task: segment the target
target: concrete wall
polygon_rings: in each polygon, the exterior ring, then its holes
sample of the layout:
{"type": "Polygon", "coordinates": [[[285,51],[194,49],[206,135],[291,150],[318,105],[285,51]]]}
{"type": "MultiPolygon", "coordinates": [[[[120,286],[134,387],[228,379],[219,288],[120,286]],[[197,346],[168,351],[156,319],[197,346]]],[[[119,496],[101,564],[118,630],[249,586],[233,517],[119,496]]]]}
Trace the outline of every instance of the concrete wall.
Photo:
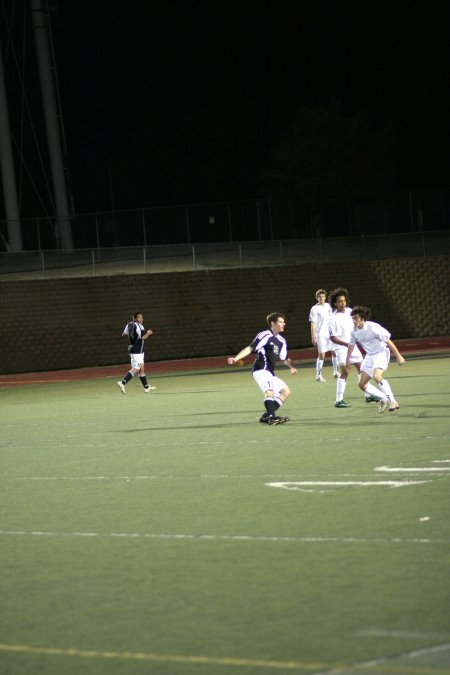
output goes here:
{"type": "Polygon", "coordinates": [[[448,289],[450,257],[434,257],[354,263],[208,271],[50,280],[0,282],[0,373],[5,374],[128,363],[127,340],[121,337],[121,330],[134,311],[142,310],[146,325],[156,332],[147,343],[148,361],[231,354],[247,344],[265,324],[265,316],[272,311],[281,311],[287,315],[286,337],[291,348],[309,345],[309,309],[315,301],[314,294],[318,287],[330,289],[340,285],[349,288],[352,304],[363,304],[372,308],[373,317],[389,329],[394,339],[399,338],[450,334],[450,309],[448,289]]]}

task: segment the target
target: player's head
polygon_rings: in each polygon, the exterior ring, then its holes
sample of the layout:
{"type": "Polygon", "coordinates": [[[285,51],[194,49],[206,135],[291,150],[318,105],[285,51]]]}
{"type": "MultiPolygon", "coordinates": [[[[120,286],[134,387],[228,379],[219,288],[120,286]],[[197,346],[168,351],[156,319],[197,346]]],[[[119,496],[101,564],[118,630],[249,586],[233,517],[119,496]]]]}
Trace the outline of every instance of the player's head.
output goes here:
{"type": "Polygon", "coordinates": [[[142,323],[143,319],[143,315],[141,311],[140,311],[133,313],[133,318],[134,320],[139,322],[142,323]]]}
{"type": "Polygon", "coordinates": [[[341,298],[345,299],[345,303],[344,307],[348,306],[350,303],[349,293],[347,289],[341,287],[337,288],[330,292],[329,301],[333,309],[338,309],[338,305],[339,306],[343,304],[341,298]]]}
{"type": "Polygon", "coordinates": [[[281,313],[277,312],[273,312],[267,316],[267,323],[272,330],[275,326],[278,328],[278,332],[284,330],[285,322],[285,315],[281,313]]]}
{"type": "Polygon", "coordinates": [[[315,297],[318,302],[320,302],[324,303],[326,300],[328,294],[326,290],[324,289],[318,289],[315,294],[315,297]]]}
{"type": "Polygon", "coordinates": [[[371,316],[371,312],[370,308],[363,306],[355,306],[352,310],[351,314],[354,323],[357,328],[360,328],[364,326],[365,321],[369,320],[371,316]]]}

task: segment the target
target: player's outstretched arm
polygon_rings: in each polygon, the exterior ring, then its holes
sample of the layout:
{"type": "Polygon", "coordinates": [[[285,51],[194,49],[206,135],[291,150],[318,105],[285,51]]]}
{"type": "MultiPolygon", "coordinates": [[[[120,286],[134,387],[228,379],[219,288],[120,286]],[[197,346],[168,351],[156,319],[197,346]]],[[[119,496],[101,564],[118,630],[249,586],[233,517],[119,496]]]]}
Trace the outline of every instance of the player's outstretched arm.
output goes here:
{"type": "Polygon", "coordinates": [[[228,357],[227,361],[229,365],[234,365],[239,361],[252,353],[252,350],[250,346],[248,346],[243,349],[234,357],[228,357]]]}
{"type": "Polygon", "coordinates": [[[394,355],[397,361],[398,365],[402,365],[405,363],[405,359],[401,354],[398,349],[393,342],[389,339],[387,342],[387,344],[389,348],[394,355]]]}
{"type": "Polygon", "coordinates": [[[288,369],[289,367],[291,375],[293,375],[297,374],[297,370],[293,364],[290,358],[287,358],[284,362],[284,363],[288,369]]]}

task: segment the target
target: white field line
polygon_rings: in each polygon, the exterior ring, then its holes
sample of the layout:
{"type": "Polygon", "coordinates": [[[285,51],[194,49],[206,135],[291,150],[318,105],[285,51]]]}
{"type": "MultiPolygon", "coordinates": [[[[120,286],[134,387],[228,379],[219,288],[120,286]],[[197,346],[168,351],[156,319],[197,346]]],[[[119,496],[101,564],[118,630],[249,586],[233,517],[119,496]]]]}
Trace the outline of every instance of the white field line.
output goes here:
{"type": "Polygon", "coordinates": [[[414,639],[415,640],[419,639],[436,640],[443,640],[447,641],[450,640],[450,633],[443,633],[425,632],[402,630],[395,630],[372,628],[361,630],[354,633],[356,636],[369,637],[377,637],[397,639],[398,638],[414,639]]]}
{"type": "MultiPolygon", "coordinates": [[[[282,478],[286,479],[303,477],[299,473],[291,474],[279,473],[281,474],[181,474],[119,475],[103,475],[69,476],[0,476],[0,481],[119,481],[126,481],[183,480],[232,480],[249,479],[260,480],[282,478]]],[[[347,481],[327,481],[321,480],[297,482],[298,485],[345,485],[386,485],[399,486],[411,484],[420,484],[431,480],[413,481],[402,480],[392,481],[371,481],[361,480],[365,478],[374,478],[373,473],[358,473],[312,474],[321,479],[328,476],[355,479],[347,481]]],[[[433,478],[449,475],[444,473],[442,474],[433,474],[433,478]]],[[[273,486],[283,487],[282,483],[278,483],[273,486]]],[[[294,481],[284,481],[290,483],[294,486],[294,481]]]]}
{"type": "Polygon", "coordinates": [[[303,488],[328,487],[375,487],[373,486],[382,487],[397,488],[406,486],[417,485],[429,482],[424,480],[420,481],[401,480],[397,481],[306,481],[276,482],[266,483],[266,486],[290,490],[303,491],[303,488]]]}
{"type": "Polygon", "coordinates": [[[433,666],[429,667],[425,666],[413,666],[413,664],[404,665],[397,662],[404,659],[413,659],[425,656],[431,655],[450,650],[450,643],[432,646],[392,656],[383,657],[369,661],[357,663],[350,666],[339,667],[315,673],[314,675],[339,675],[339,673],[348,673],[352,671],[357,671],[361,669],[366,669],[370,672],[370,668],[376,668],[388,666],[389,670],[382,668],[387,673],[415,673],[420,674],[426,672],[430,674],[434,672],[441,673],[448,672],[448,670],[443,671],[437,665],[436,670],[433,666]]]}
{"type": "Polygon", "coordinates": [[[110,533],[92,532],[77,532],[8,530],[0,530],[0,536],[23,537],[74,538],[97,539],[121,539],[144,540],[163,540],[209,542],[222,542],[226,541],[239,542],[259,542],[328,544],[326,543],[350,544],[450,544],[450,539],[408,538],[395,537],[387,538],[350,537],[328,536],[296,536],[236,535],[204,534],[194,534],[188,533],[182,534],[170,533],[114,532],[110,533]]]}
{"type": "Polygon", "coordinates": [[[375,471],[383,472],[400,473],[415,473],[438,472],[446,472],[450,471],[450,467],[392,467],[387,465],[383,466],[375,467],[375,471]]]}

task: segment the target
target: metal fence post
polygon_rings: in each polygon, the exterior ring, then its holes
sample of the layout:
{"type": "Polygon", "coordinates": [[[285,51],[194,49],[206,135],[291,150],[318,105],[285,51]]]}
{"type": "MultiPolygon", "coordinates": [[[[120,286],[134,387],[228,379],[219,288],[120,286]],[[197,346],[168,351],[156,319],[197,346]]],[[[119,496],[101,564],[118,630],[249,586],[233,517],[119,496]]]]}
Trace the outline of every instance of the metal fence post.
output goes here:
{"type": "Polygon", "coordinates": [[[92,265],[93,269],[93,275],[95,278],[96,274],[95,255],[95,251],[93,249],[91,252],[92,265]]]}
{"type": "Polygon", "coordinates": [[[196,262],[195,249],[195,245],[192,245],[192,250],[193,266],[194,271],[196,268],[196,262]]]}
{"type": "Polygon", "coordinates": [[[144,246],[143,251],[144,269],[144,273],[147,273],[147,260],[146,253],[146,249],[144,246]]]}
{"type": "Polygon", "coordinates": [[[43,276],[44,280],[46,278],[45,263],[45,257],[44,252],[45,251],[41,250],[41,260],[43,276]]]}
{"type": "Polygon", "coordinates": [[[187,242],[189,246],[191,242],[190,229],[189,210],[189,208],[187,204],[185,207],[186,222],[187,238],[187,242]]]}

